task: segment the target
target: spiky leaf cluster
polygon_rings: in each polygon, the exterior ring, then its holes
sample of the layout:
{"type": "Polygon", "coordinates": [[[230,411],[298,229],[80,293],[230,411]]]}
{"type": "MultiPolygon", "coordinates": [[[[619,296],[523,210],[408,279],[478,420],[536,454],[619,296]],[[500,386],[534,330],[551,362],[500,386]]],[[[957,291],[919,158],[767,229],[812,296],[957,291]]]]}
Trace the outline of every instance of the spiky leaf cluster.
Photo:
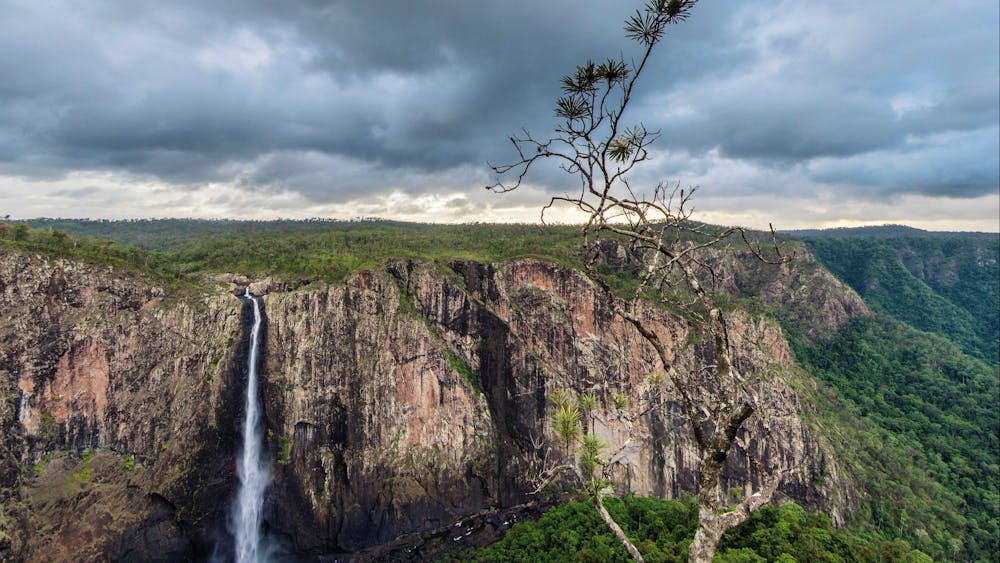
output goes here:
{"type": "Polygon", "coordinates": [[[583,65],[577,66],[574,75],[567,75],[562,78],[562,88],[564,93],[572,95],[577,94],[588,94],[596,91],[601,77],[598,73],[598,65],[592,61],[588,61],[583,65]]]}
{"type": "Polygon", "coordinates": [[[591,481],[596,477],[595,473],[597,469],[603,462],[600,457],[601,453],[606,447],[606,443],[594,434],[587,434],[582,439],[579,454],[578,466],[582,475],[586,480],[591,481]]]}
{"type": "Polygon", "coordinates": [[[695,3],[695,0],[651,0],[642,11],[638,11],[626,20],[625,28],[626,36],[644,45],[649,46],[660,40],[664,33],[667,25],[678,23],[687,19],[695,3]]]}
{"type": "Polygon", "coordinates": [[[612,84],[624,81],[630,74],[630,69],[623,60],[610,59],[600,64],[589,61],[583,65],[578,66],[573,74],[563,76],[561,80],[563,93],[570,96],[591,94],[597,91],[602,82],[612,84]]]}
{"type": "Polygon", "coordinates": [[[573,403],[573,396],[569,391],[562,389],[558,389],[549,393],[548,396],[549,401],[558,408],[573,403]]]}
{"type": "Polygon", "coordinates": [[[555,415],[555,431],[568,450],[574,444],[580,435],[581,429],[579,424],[580,418],[580,411],[575,405],[569,404],[562,404],[557,409],[555,415]]]}
{"type": "Polygon", "coordinates": [[[628,78],[631,71],[623,60],[609,59],[597,67],[597,73],[600,79],[611,84],[622,82],[628,78]]]}
{"type": "Polygon", "coordinates": [[[664,31],[665,25],[660,17],[655,13],[647,11],[645,12],[636,11],[636,13],[627,19],[625,27],[626,36],[645,45],[650,45],[662,38],[664,31]]]}
{"type": "Polygon", "coordinates": [[[556,104],[555,115],[569,121],[573,121],[581,119],[588,115],[590,111],[590,105],[583,96],[575,95],[563,96],[557,99],[556,104]]]}
{"type": "Polygon", "coordinates": [[[641,127],[628,128],[623,134],[621,134],[610,141],[608,148],[608,153],[611,158],[620,162],[626,162],[636,151],[641,149],[645,140],[647,133],[645,129],[641,127]]]}

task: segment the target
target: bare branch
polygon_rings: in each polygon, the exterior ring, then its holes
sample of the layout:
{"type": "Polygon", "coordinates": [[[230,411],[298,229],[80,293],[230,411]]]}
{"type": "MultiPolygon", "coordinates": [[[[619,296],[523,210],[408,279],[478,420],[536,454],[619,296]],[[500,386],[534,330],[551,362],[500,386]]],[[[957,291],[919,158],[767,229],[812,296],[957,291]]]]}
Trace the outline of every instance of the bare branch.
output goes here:
{"type": "MultiPolygon", "coordinates": [[[[711,252],[736,235],[754,258],[768,264],[787,263],[772,226],[769,248],[742,227],[717,228],[693,222],[692,198],[698,188],[682,188],[679,183],[658,183],[648,196],[635,189],[629,177],[636,167],[650,158],[650,149],[661,133],[649,130],[640,122],[629,124],[624,120],[635,89],[655,49],[670,26],[688,18],[697,0],[651,0],[625,22],[625,35],[638,43],[640,53],[627,64],[622,56],[598,64],[590,60],[562,79],[563,95],[556,100],[555,115],[562,120],[553,138],[538,141],[527,132],[511,139],[519,157],[513,164],[491,167],[499,179],[489,188],[502,193],[519,187],[536,161],[554,159],[563,171],[579,178],[579,193],[552,196],[541,211],[542,219],[555,206],[564,204],[584,214],[580,246],[584,272],[603,293],[608,308],[636,330],[655,353],[677,394],[701,457],[699,502],[702,521],[691,552],[710,559],[721,532],[769,500],[780,479],[771,466],[750,455],[750,460],[765,485],[730,514],[719,516],[715,510],[722,507],[721,471],[748,419],[756,413],[764,420],[766,439],[772,440],[765,401],[733,364],[733,349],[726,310],[715,303],[714,290],[725,280],[713,266],[711,252]],[[651,297],[679,312],[698,337],[680,364],[651,324],[645,299],[651,297]],[[634,277],[635,284],[624,297],[618,295],[606,276],[607,268],[622,269],[634,277]],[[609,264],[605,254],[610,248],[627,249],[625,264],[609,264]]],[[[650,400],[635,416],[620,415],[628,427],[663,402],[650,400]]],[[[631,431],[618,452],[630,445],[631,431]]]]}
{"type": "Polygon", "coordinates": [[[528,494],[533,495],[541,494],[547,488],[561,475],[568,473],[575,476],[582,483],[582,478],[579,473],[579,469],[575,463],[566,463],[542,471],[537,480],[537,486],[528,494]]]}

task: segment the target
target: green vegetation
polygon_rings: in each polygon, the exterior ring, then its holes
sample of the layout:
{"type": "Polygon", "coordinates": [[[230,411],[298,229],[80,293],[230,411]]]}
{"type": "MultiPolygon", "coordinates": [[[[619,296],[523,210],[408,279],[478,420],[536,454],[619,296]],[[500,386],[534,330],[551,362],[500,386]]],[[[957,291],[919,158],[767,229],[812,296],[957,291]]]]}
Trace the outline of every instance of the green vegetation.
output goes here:
{"type": "Polygon", "coordinates": [[[858,292],[873,310],[896,318],[915,328],[937,334],[958,344],[964,352],[994,365],[998,364],[998,336],[1000,329],[1000,235],[981,233],[932,233],[891,228],[846,230],[811,232],[804,238],[810,251],[832,272],[858,292]]]}
{"type": "Polygon", "coordinates": [[[71,482],[82,487],[90,483],[93,478],[93,468],[89,467],[84,467],[78,471],[73,473],[70,477],[71,482]]]}
{"type": "MultiPolygon", "coordinates": [[[[805,516],[811,542],[826,545],[835,560],[853,560],[836,546],[849,545],[858,560],[905,560],[913,546],[937,559],[991,560],[1000,537],[998,507],[997,337],[1000,333],[998,235],[956,233],[940,234],[895,228],[799,234],[821,262],[860,294],[877,316],[853,321],[838,334],[817,343],[792,342],[800,365],[822,381],[815,424],[832,440],[841,466],[857,481],[863,509],[852,515],[852,530],[869,529],[871,533],[831,532],[836,549],[825,543],[824,526],[805,516]]],[[[468,259],[494,261],[534,257],[576,266],[578,227],[523,225],[427,225],[377,221],[288,221],[266,222],[151,220],[122,222],[42,220],[25,225],[0,223],[0,250],[14,249],[107,264],[188,287],[203,274],[228,271],[305,280],[335,281],[392,257],[434,260],[468,259]]],[[[548,538],[537,549],[563,550],[563,543],[574,546],[576,560],[613,560],[626,555],[589,503],[578,503],[553,514],[550,530],[530,532],[548,538]]],[[[609,512],[631,532],[660,519],[662,531],[637,534],[637,545],[655,561],[659,550],[667,561],[683,552],[694,528],[671,541],[656,534],[670,534],[690,505],[678,502],[669,510],[644,499],[606,500],[609,512]],[[625,509],[645,514],[623,522],[625,509]]],[[[789,538],[787,551],[777,551],[735,531],[726,536],[720,556],[725,561],[779,560],[788,554],[805,561],[803,547],[789,538]]],[[[566,442],[575,445],[582,439],[577,429],[588,424],[594,399],[556,391],[549,396],[564,419],[566,442]]],[[[741,275],[741,294],[732,303],[745,308],[773,269],[761,269],[741,275]]],[[[620,294],[636,290],[631,264],[621,262],[605,272],[620,294]]],[[[474,389],[481,390],[481,380],[457,354],[447,350],[449,363],[474,389]]],[[[52,443],[61,429],[51,412],[40,413],[40,435],[52,443]]],[[[767,508],[751,520],[769,530],[782,524],[782,509],[767,508]]],[[[276,451],[279,463],[291,453],[279,440],[276,451]]],[[[628,396],[611,395],[612,404],[624,406],[628,396]]],[[[658,385],[664,381],[662,372],[649,376],[658,385]]],[[[80,470],[80,483],[90,479],[80,470]]],[[[45,458],[34,468],[41,473],[45,458]]],[[[773,311],[780,318],[789,312],[773,311]]]]}
{"type": "Polygon", "coordinates": [[[998,384],[996,372],[979,360],[966,356],[955,344],[934,335],[920,332],[890,318],[869,317],[855,320],[831,338],[809,346],[795,345],[799,361],[814,375],[831,386],[820,398],[821,422],[837,448],[842,465],[850,470],[864,493],[862,512],[853,516],[858,523],[907,540],[939,560],[957,556],[970,560],[987,560],[994,556],[1000,532],[998,528],[998,429],[1000,414],[997,410],[998,384]]]}
{"type": "Polygon", "coordinates": [[[567,451],[569,451],[580,437],[581,429],[580,424],[580,409],[575,405],[570,403],[566,403],[557,406],[554,416],[554,425],[557,435],[567,451]]]}
{"type": "Polygon", "coordinates": [[[124,469],[126,472],[130,472],[134,470],[135,464],[135,460],[133,455],[128,454],[124,456],[123,455],[124,469]]]}
{"type": "Polygon", "coordinates": [[[90,463],[94,456],[94,452],[88,449],[83,454],[77,465],[77,470],[70,475],[69,481],[74,484],[82,487],[87,485],[92,481],[94,474],[94,470],[90,463]]]}
{"type": "MultiPolygon", "coordinates": [[[[339,281],[352,273],[376,266],[387,258],[410,258],[437,261],[463,259],[489,262],[528,258],[537,258],[569,265],[578,265],[579,227],[531,224],[468,224],[450,225],[409,223],[379,220],[341,221],[323,220],[283,221],[217,221],[180,219],[109,221],[40,219],[27,222],[38,237],[44,238],[49,231],[70,233],[68,240],[95,247],[93,258],[127,264],[170,278],[213,272],[235,272],[257,275],[277,275],[289,279],[339,281]]],[[[611,276],[623,291],[636,286],[629,266],[611,276]]]]}
{"type": "Polygon", "coordinates": [[[46,441],[50,443],[54,443],[59,434],[59,425],[54,416],[48,411],[48,410],[43,409],[40,414],[41,435],[45,437],[46,441]]]}
{"type": "MultiPolygon", "coordinates": [[[[538,520],[519,523],[512,527],[500,541],[480,550],[463,554],[459,560],[480,562],[565,561],[589,561],[593,562],[632,561],[623,546],[603,522],[593,504],[586,501],[573,501],[551,509],[538,520]]],[[[624,499],[604,498],[606,509],[626,532],[648,561],[686,561],[687,547],[693,538],[697,522],[697,510],[692,502],[665,501],[649,498],[628,497],[624,499]],[[655,553],[672,556],[657,559],[655,553]]]]}
{"type": "Polygon", "coordinates": [[[170,284],[179,284],[179,271],[171,257],[159,252],[142,250],[134,246],[105,239],[99,239],[86,236],[71,236],[66,232],[49,228],[39,229],[30,229],[24,224],[18,223],[9,228],[0,229],[0,250],[11,249],[42,253],[50,256],[72,258],[88,262],[111,265],[128,271],[144,273],[158,278],[170,284]]]}
{"type": "Polygon", "coordinates": [[[583,422],[585,431],[589,426],[593,412],[594,412],[597,405],[597,397],[591,393],[581,394],[578,398],[578,404],[583,422]]]}
{"type": "Polygon", "coordinates": [[[142,256],[151,256],[153,266],[160,267],[159,259],[165,261],[164,273],[185,274],[228,271],[259,275],[276,274],[284,277],[311,280],[340,281],[351,273],[376,266],[385,258],[462,259],[494,261],[534,257],[562,262],[573,261],[579,230],[575,227],[498,224],[435,225],[384,221],[238,221],[148,220],[117,222],[74,220],[36,220],[29,223],[41,229],[60,229],[77,235],[106,237],[142,256]]]}
{"type": "Polygon", "coordinates": [[[278,440],[277,464],[282,465],[286,465],[290,463],[291,442],[287,436],[281,436],[278,440]]]}
{"type": "Polygon", "coordinates": [[[452,370],[458,373],[470,386],[473,390],[480,394],[484,393],[480,375],[473,370],[469,364],[450,349],[442,345],[452,370]]]}
{"type": "Polygon", "coordinates": [[[937,559],[989,560],[994,557],[1000,534],[1000,502],[998,476],[998,338],[1000,334],[1000,235],[985,233],[933,233],[904,227],[891,226],[800,232],[810,251],[830,270],[859,293],[877,317],[854,320],[837,335],[808,346],[794,342],[798,358],[808,371],[831,386],[821,394],[821,420],[865,494],[863,512],[854,515],[858,522],[904,537],[937,559]]]}
{"type": "Polygon", "coordinates": [[[613,392],[612,397],[615,404],[618,409],[625,409],[628,405],[629,401],[629,397],[625,394],[620,392],[613,392]]]}
{"type": "Polygon", "coordinates": [[[578,457],[578,467],[585,482],[589,484],[593,494],[600,494],[600,489],[606,485],[604,479],[598,478],[597,473],[598,468],[604,464],[601,454],[608,445],[594,433],[588,433],[582,436],[578,457]]]}
{"type": "Polygon", "coordinates": [[[33,472],[37,475],[41,475],[43,472],[45,467],[51,460],[51,451],[43,453],[38,462],[33,465],[33,472]]]}
{"type": "MultiPolygon", "coordinates": [[[[778,508],[770,504],[755,512],[748,521],[726,533],[716,555],[716,562],[831,561],[930,562],[930,558],[903,540],[888,538],[874,532],[857,529],[835,529],[830,519],[823,514],[808,514],[796,503],[788,503],[778,508]]],[[[533,561],[572,562],[601,562],[630,561],[629,556],[601,519],[591,502],[573,501],[551,509],[537,521],[522,522],[513,526],[501,540],[480,550],[462,553],[460,560],[492,563],[533,561]]],[[[697,525],[697,507],[692,497],[681,501],[627,496],[623,498],[605,498],[605,506],[642,553],[647,562],[684,562],[697,525]]]]}

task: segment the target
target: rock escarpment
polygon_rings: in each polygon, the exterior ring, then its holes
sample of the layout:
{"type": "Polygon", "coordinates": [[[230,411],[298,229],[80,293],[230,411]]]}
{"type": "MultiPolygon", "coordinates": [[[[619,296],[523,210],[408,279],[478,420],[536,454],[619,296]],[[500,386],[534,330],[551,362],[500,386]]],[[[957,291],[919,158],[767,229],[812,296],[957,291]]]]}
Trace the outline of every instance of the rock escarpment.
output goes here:
{"type": "Polygon", "coordinates": [[[239,387],[231,368],[240,328],[241,301],[229,296],[200,297],[168,292],[150,280],[124,275],[109,267],[25,254],[0,255],[0,410],[4,447],[1,453],[3,507],[0,534],[6,536],[5,557],[40,561],[113,559],[154,560],[211,549],[203,523],[220,520],[219,497],[227,495],[232,477],[231,445],[235,439],[234,408],[239,387]]]}
{"type": "MultiPolygon", "coordinates": [[[[288,448],[287,464],[280,464],[272,491],[275,520],[303,551],[349,551],[387,541],[406,531],[436,528],[484,508],[513,506],[528,499],[540,471],[566,459],[552,432],[550,395],[556,390],[598,398],[587,426],[607,442],[617,487],[640,494],[672,497],[694,489],[698,457],[670,388],[650,375],[662,370],[651,347],[610,310],[589,282],[577,272],[544,262],[530,260],[498,265],[456,261],[447,265],[400,261],[355,277],[348,285],[323,291],[271,294],[265,298],[271,325],[267,348],[269,427],[288,448]],[[614,399],[616,392],[631,399],[623,408],[614,399]]],[[[782,489],[785,494],[841,518],[853,495],[818,434],[794,415],[813,408],[784,379],[794,372],[786,342],[774,324],[744,316],[734,327],[745,365],[769,366],[773,375],[762,385],[782,408],[776,425],[782,466],[792,468],[782,489]]],[[[696,336],[684,321],[650,306],[646,312],[660,336],[680,354],[690,353],[686,343],[696,336]]],[[[728,472],[733,487],[749,483],[748,460],[735,455],[728,472]]],[[[763,447],[748,438],[750,449],[763,447]]]]}
{"type": "MultiPolygon", "coordinates": [[[[565,456],[552,434],[550,394],[557,390],[597,397],[587,428],[606,440],[617,488],[670,498],[694,487],[697,456],[669,388],[653,376],[661,368],[643,339],[612,314],[590,283],[577,272],[548,263],[530,260],[494,265],[460,261],[447,264],[395,261],[330,287],[270,293],[264,297],[267,324],[262,391],[274,479],[264,506],[269,535],[300,556],[355,552],[400,538],[394,545],[420,549],[432,536],[460,546],[469,526],[449,529],[455,522],[525,503],[540,471],[565,456]]],[[[162,289],[154,282],[116,273],[109,268],[11,253],[0,257],[4,325],[0,330],[0,422],[4,429],[0,468],[5,506],[0,517],[0,549],[27,558],[52,559],[81,548],[115,560],[205,554],[225,539],[224,520],[232,490],[240,389],[241,302],[223,291],[207,296],[162,289]],[[128,541],[130,528],[140,528],[139,540],[128,541]]],[[[767,391],[783,408],[777,427],[782,465],[792,468],[782,488],[785,494],[839,516],[854,500],[821,436],[793,413],[807,413],[812,407],[790,383],[809,385],[794,369],[781,332],[770,322],[743,315],[733,328],[745,367],[768,367],[767,391]]],[[[650,306],[646,314],[680,359],[697,350],[697,336],[683,320],[650,306]]],[[[747,481],[747,459],[733,455],[728,472],[734,487],[747,481]]],[[[821,294],[825,307],[849,311],[839,294],[821,294]]],[[[763,446],[747,439],[750,450],[763,446]]]]}

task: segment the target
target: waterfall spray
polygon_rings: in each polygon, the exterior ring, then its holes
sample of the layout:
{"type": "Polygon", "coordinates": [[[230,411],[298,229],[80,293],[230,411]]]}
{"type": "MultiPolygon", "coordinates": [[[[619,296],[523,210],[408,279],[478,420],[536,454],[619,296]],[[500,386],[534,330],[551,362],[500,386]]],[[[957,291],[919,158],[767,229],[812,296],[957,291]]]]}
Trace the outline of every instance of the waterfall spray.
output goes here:
{"type": "Polygon", "coordinates": [[[254,319],[250,337],[250,346],[247,358],[247,378],[245,402],[245,414],[242,430],[242,451],[238,465],[239,489],[233,511],[232,530],[236,543],[236,562],[241,563],[256,563],[267,559],[262,544],[261,530],[264,493],[270,481],[270,470],[263,451],[263,438],[260,426],[260,406],[257,399],[259,345],[262,316],[258,299],[251,294],[248,287],[243,295],[252,304],[254,319]]]}

